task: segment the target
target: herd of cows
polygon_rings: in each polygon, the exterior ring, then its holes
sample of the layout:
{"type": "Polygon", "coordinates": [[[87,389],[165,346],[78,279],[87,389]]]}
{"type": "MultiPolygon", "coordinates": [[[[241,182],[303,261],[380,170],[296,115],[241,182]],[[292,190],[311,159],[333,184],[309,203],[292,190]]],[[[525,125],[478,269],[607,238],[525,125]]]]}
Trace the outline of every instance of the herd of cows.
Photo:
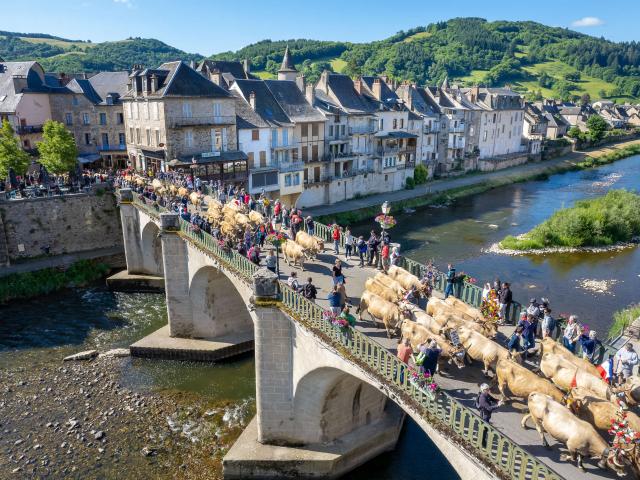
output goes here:
{"type": "MultiPolygon", "coordinates": [[[[379,272],[366,280],[357,311],[362,322],[365,313],[377,324],[383,324],[390,338],[394,333],[410,341],[414,351],[434,338],[442,352],[439,359],[439,369],[444,370],[453,365],[460,369],[479,361],[482,365],[484,375],[492,377],[491,383],[497,387],[504,400],[521,399],[526,401],[528,410],[520,422],[524,429],[530,419],[547,447],[545,432],[566,446],[569,458],[582,469],[583,458],[595,459],[599,467],[612,469],[620,477],[629,470],[640,480],[640,438],[633,438],[630,442],[611,445],[606,441],[612,424],[624,416],[631,430],[640,434],[640,417],[630,410],[640,404],[640,377],[634,377],[622,386],[614,387],[603,380],[598,370],[590,362],[578,357],[551,338],[540,340],[538,351],[540,362],[534,367],[523,362],[520,353],[510,351],[495,341],[498,331],[496,323],[485,320],[481,311],[451,296],[444,300],[431,296],[424,310],[416,305],[403,300],[408,290],[427,299],[430,288],[416,276],[397,266],[391,266],[387,272],[379,272]]],[[[267,221],[259,212],[248,210],[245,205],[233,201],[225,204],[173,185],[165,186],[155,179],[151,186],[157,194],[181,197],[188,195],[192,204],[201,207],[205,204],[208,210],[202,215],[226,237],[241,239],[248,226],[253,229],[267,221]]],[[[286,262],[304,269],[304,260],[313,258],[324,249],[324,241],[300,230],[294,240],[287,239],[282,247],[286,262]]]]}

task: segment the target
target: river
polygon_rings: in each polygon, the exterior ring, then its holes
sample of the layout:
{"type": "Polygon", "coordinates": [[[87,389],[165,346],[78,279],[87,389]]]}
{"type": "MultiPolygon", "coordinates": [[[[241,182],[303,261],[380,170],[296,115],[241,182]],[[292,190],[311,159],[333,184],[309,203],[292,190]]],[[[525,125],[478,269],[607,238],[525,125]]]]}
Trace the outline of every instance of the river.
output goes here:
{"type": "MultiPolygon", "coordinates": [[[[548,297],[555,312],[575,312],[593,328],[603,332],[608,328],[612,312],[638,299],[637,294],[640,281],[640,252],[636,249],[607,253],[509,257],[485,252],[486,248],[506,235],[522,233],[545,219],[558,208],[572,205],[576,200],[601,195],[611,188],[637,189],[640,185],[640,155],[598,169],[555,175],[544,181],[523,183],[466,198],[448,207],[422,209],[412,214],[401,214],[391,235],[403,245],[403,253],[422,262],[432,258],[441,268],[447,260],[454,262],[458,268],[474,275],[480,282],[492,280],[496,276],[512,283],[515,298],[523,302],[529,297],[548,297]],[[580,285],[583,280],[614,281],[605,293],[586,290],[580,285]]],[[[114,293],[96,287],[73,290],[0,308],[0,365],[20,365],[35,369],[42,364],[59,361],[65,355],[89,348],[103,350],[129,345],[167,322],[163,295],[114,293]]],[[[238,360],[212,365],[197,363],[135,359],[124,361],[120,374],[122,383],[133,390],[158,391],[167,390],[188,392],[211,399],[244,405],[251,411],[255,392],[254,362],[250,355],[238,360]]],[[[408,419],[395,451],[383,455],[349,475],[350,479],[363,480],[380,479],[411,480],[434,476],[447,480],[459,478],[416,424],[408,419]]],[[[354,227],[354,233],[365,233],[371,226],[362,224],[354,227]]]]}

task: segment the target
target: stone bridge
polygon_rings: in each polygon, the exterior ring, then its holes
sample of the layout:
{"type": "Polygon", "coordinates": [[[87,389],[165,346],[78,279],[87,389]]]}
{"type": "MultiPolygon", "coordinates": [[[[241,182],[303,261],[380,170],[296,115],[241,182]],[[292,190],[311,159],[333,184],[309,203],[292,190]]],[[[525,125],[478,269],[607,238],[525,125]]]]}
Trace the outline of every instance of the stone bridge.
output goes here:
{"type": "MultiPolygon", "coordinates": [[[[209,234],[197,232],[176,214],[158,211],[123,188],[120,205],[127,263],[129,272],[164,274],[169,325],[132,346],[132,354],[178,358],[206,359],[226,357],[255,348],[257,414],[223,460],[225,478],[337,478],[384,451],[394,449],[405,415],[409,415],[427,434],[463,479],[481,480],[494,478],[536,480],[612,478],[589,464],[584,474],[574,466],[560,461],[559,444],[548,450],[543,448],[535,430],[521,430],[522,405],[509,406],[496,414],[492,426],[481,420],[471,408],[480,383],[484,380],[478,367],[442,373],[439,383],[444,390],[434,397],[408,381],[407,368],[391,350],[396,342],[387,339],[384,331],[362,321],[346,335],[323,317],[325,299],[313,304],[287,287],[271,271],[260,269],[235,252],[223,250],[209,234]]],[[[328,293],[333,255],[324,254],[308,268],[320,290],[328,293]]],[[[356,299],[372,270],[345,266],[348,290],[356,299]]],[[[461,296],[471,303],[477,292],[464,290],[461,296]]]]}

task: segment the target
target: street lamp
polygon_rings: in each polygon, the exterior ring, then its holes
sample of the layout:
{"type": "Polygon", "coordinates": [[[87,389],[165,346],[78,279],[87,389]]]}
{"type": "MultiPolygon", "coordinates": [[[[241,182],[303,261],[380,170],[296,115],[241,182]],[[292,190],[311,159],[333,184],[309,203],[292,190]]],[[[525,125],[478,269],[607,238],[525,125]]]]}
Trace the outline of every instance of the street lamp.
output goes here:
{"type": "Polygon", "coordinates": [[[386,230],[395,226],[396,222],[395,218],[389,214],[391,208],[389,203],[386,201],[382,204],[381,209],[382,213],[375,217],[375,221],[379,224],[382,230],[382,236],[384,239],[386,230]]]}
{"type": "Polygon", "coordinates": [[[382,212],[385,216],[389,214],[390,210],[390,206],[387,200],[382,204],[381,209],[382,212]]]}

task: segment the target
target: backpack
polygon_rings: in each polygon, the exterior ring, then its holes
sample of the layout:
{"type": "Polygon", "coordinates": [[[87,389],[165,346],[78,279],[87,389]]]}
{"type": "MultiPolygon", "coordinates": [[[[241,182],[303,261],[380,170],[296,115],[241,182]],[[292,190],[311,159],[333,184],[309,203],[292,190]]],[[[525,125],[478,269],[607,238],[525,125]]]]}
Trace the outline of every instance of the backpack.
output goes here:
{"type": "Polygon", "coordinates": [[[476,409],[480,409],[481,408],[480,403],[480,399],[481,393],[478,393],[478,394],[475,399],[475,407],[476,409]]]}

